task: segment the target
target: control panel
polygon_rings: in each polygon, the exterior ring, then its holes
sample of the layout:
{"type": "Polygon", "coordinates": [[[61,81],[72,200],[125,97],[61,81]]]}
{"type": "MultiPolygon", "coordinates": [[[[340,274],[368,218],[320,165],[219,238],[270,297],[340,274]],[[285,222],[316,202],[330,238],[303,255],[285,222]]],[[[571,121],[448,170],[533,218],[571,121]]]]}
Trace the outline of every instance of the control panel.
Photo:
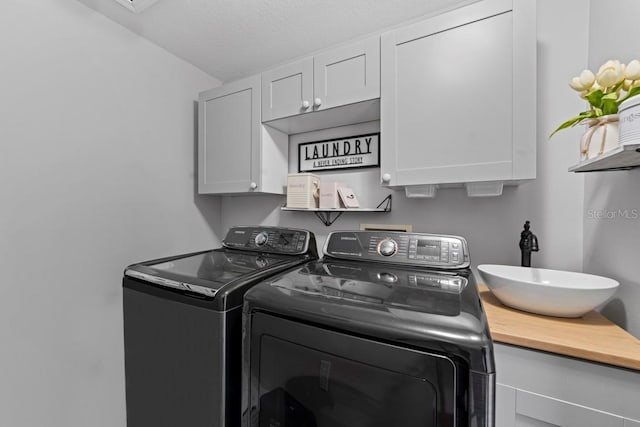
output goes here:
{"type": "Polygon", "coordinates": [[[341,231],[332,233],[328,236],[324,249],[324,254],[333,258],[363,260],[448,269],[465,268],[470,265],[467,243],[464,238],[457,236],[440,235],[421,233],[413,233],[373,231],[341,231]]]}
{"type": "Polygon", "coordinates": [[[228,248],[278,254],[297,255],[309,253],[314,255],[316,251],[313,234],[305,230],[276,227],[242,226],[237,226],[230,229],[222,243],[224,247],[228,248]]]}

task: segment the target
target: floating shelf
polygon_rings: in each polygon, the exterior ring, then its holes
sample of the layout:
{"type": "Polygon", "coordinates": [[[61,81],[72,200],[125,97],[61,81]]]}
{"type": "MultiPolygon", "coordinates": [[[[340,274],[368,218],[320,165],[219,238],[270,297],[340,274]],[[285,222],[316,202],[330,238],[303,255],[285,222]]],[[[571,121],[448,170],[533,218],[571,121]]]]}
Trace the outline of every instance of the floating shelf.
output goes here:
{"type": "Polygon", "coordinates": [[[622,145],[595,158],[584,161],[577,164],[568,169],[571,172],[583,172],[604,171],[627,170],[640,166],[640,144],[627,144],[622,145]]]}
{"type": "Polygon", "coordinates": [[[321,221],[326,226],[330,226],[345,212],[390,212],[392,205],[392,195],[390,194],[375,208],[341,208],[331,209],[309,208],[291,208],[284,206],[280,210],[287,211],[313,212],[321,221]]]}

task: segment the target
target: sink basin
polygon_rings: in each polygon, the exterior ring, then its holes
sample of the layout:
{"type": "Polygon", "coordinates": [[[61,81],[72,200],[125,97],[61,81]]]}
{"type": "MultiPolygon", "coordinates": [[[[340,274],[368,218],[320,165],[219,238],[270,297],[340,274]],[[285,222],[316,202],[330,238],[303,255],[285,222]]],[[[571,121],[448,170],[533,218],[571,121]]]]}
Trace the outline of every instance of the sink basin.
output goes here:
{"type": "Polygon", "coordinates": [[[561,317],[579,317],[610,299],[619,285],[617,281],[609,278],[582,273],[536,268],[502,265],[494,265],[486,264],[477,266],[479,273],[483,281],[495,296],[505,305],[518,309],[539,314],[561,317]]]}

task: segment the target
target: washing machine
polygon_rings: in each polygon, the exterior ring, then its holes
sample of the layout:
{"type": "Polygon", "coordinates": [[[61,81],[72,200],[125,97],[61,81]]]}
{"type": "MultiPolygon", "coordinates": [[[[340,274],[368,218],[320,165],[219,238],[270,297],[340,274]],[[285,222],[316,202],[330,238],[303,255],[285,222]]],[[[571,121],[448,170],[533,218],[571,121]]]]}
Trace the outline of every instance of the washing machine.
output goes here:
{"type": "Polygon", "coordinates": [[[242,302],[244,293],[265,278],[317,258],[315,235],[305,230],[257,226],[236,226],[229,230],[220,248],[134,264],[126,268],[123,281],[124,336],[126,415],[128,427],[236,427],[240,425],[241,393],[242,302]]]}
{"type": "Polygon", "coordinates": [[[495,372],[492,341],[470,265],[467,243],[463,237],[430,234],[373,231],[341,231],[330,233],[324,246],[322,260],[312,261],[263,281],[245,293],[243,311],[243,425],[247,427],[462,427],[494,426],[495,372]]]}

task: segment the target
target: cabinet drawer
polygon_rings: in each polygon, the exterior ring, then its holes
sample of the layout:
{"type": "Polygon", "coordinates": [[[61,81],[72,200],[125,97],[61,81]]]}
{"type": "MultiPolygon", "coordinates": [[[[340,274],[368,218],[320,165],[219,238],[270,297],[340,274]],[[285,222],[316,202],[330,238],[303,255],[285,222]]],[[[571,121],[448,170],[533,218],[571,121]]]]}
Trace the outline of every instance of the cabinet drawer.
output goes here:
{"type": "Polygon", "coordinates": [[[582,406],[540,395],[520,390],[516,390],[516,407],[515,426],[531,426],[586,427],[624,427],[624,422],[623,418],[582,406]]]}

